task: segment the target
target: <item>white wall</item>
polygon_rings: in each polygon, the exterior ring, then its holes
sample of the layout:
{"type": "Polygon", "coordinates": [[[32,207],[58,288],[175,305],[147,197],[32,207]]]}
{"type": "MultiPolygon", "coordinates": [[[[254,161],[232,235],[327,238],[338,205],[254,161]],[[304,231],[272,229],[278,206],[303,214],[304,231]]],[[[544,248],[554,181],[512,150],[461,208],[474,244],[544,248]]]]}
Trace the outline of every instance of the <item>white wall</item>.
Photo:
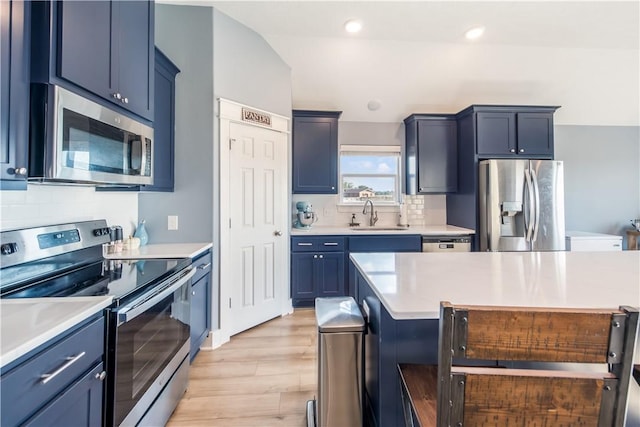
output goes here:
{"type": "Polygon", "coordinates": [[[0,191],[0,230],[7,230],[26,227],[57,224],[78,221],[101,219],[106,219],[109,225],[121,225],[125,236],[132,234],[137,223],[138,213],[138,195],[134,192],[96,192],[93,187],[83,187],[29,184],[27,191],[0,191]]]}
{"type": "Polygon", "coordinates": [[[560,126],[555,126],[555,159],[564,161],[565,179],[565,221],[567,230],[587,231],[621,235],[626,237],[625,230],[631,228],[629,220],[640,217],[640,195],[638,190],[640,183],[640,128],[636,126],[560,126]]]}

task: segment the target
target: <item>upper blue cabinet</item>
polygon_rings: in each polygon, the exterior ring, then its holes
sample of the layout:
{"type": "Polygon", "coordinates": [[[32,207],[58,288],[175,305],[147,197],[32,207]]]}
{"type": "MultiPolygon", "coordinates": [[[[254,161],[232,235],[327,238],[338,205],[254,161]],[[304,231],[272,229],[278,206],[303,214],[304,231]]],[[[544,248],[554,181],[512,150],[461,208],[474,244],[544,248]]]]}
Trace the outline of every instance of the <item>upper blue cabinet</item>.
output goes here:
{"type": "Polygon", "coordinates": [[[293,162],[293,194],[337,194],[338,190],[338,122],[341,112],[333,111],[321,111],[293,110],[292,154],[293,162]]]}
{"type": "Polygon", "coordinates": [[[476,136],[476,150],[479,158],[510,158],[514,157],[529,158],[552,159],[554,155],[553,115],[558,106],[493,106],[473,105],[459,113],[459,118],[470,115],[475,116],[476,136]]]}
{"type": "Polygon", "coordinates": [[[51,2],[33,2],[32,65],[32,81],[58,84],[92,98],[98,97],[119,109],[123,109],[149,121],[153,121],[154,105],[154,1],[78,1],[67,0],[51,2]]]}
{"type": "Polygon", "coordinates": [[[405,170],[406,174],[405,187],[406,194],[428,194],[449,193],[457,191],[457,123],[454,115],[421,114],[413,114],[405,119],[405,170]]]}
{"type": "Polygon", "coordinates": [[[0,189],[27,189],[27,166],[28,154],[27,150],[29,101],[29,39],[30,3],[21,1],[0,1],[0,189]]]}

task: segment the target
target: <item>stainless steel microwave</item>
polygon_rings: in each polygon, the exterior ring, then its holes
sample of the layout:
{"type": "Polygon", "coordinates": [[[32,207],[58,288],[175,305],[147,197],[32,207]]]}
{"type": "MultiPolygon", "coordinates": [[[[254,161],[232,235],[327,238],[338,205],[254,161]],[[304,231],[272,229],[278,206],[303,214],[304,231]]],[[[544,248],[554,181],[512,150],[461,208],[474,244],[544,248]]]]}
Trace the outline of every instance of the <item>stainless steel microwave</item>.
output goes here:
{"type": "Polygon", "coordinates": [[[97,185],[153,185],[153,128],[58,86],[45,84],[32,84],[30,106],[29,180],[37,182],[52,182],[97,185]]]}

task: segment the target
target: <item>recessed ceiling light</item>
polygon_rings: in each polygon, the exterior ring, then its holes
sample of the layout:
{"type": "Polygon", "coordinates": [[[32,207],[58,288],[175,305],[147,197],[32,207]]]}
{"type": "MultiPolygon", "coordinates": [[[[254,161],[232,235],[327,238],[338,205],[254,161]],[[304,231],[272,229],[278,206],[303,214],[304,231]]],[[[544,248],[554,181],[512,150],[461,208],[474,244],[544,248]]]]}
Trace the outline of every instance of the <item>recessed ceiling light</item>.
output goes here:
{"type": "Polygon", "coordinates": [[[362,24],[360,21],[356,20],[350,20],[345,23],[345,30],[350,33],[355,33],[359,32],[362,28],[362,24]]]}
{"type": "Polygon", "coordinates": [[[483,35],[484,31],[485,31],[485,27],[474,27],[465,32],[465,37],[468,39],[473,40],[478,38],[483,35]]]}

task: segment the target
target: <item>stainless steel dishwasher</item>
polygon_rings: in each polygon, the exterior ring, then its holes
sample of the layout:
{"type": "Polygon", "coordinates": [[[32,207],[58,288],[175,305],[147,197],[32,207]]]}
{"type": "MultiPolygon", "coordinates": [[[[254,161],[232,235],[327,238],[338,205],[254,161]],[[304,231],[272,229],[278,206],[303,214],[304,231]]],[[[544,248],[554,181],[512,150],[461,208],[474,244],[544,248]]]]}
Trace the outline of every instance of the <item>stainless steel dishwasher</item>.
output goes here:
{"type": "Polygon", "coordinates": [[[430,235],[422,237],[422,252],[469,252],[471,249],[471,241],[472,237],[469,235],[443,236],[436,236],[430,235]]]}

